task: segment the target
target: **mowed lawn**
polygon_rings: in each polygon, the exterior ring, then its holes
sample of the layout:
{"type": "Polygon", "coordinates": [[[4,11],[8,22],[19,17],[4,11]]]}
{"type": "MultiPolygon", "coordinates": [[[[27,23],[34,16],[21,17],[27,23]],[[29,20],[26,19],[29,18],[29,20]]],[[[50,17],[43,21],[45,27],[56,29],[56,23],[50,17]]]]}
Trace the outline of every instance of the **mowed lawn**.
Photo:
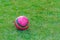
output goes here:
{"type": "Polygon", "coordinates": [[[0,0],[0,40],[60,40],[60,0],[0,0]],[[15,26],[14,27],[14,22],[17,17],[20,16],[23,15],[27,17],[28,17],[30,23],[29,27],[30,28],[24,31],[17,30],[15,26]]]}

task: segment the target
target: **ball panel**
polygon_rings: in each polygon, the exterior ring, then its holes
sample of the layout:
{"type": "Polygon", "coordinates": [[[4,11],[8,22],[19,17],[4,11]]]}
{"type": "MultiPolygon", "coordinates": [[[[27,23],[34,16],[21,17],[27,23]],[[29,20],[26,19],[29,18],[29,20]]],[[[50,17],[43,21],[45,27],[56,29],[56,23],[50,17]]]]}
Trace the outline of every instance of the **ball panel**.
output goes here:
{"type": "Polygon", "coordinates": [[[21,30],[25,30],[28,29],[28,26],[22,27],[17,24],[15,20],[15,25],[17,29],[21,30]]]}
{"type": "Polygon", "coordinates": [[[25,26],[23,26],[18,22],[18,19],[16,19],[16,23],[20,26],[24,27],[28,25],[29,21],[25,26]]]}
{"type": "Polygon", "coordinates": [[[18,23],[23,26],[27,26],[25,25],[28,24],[28,20],[27,17],[23,16],[19,16],[21,17],[18,17],[18,23]]]}

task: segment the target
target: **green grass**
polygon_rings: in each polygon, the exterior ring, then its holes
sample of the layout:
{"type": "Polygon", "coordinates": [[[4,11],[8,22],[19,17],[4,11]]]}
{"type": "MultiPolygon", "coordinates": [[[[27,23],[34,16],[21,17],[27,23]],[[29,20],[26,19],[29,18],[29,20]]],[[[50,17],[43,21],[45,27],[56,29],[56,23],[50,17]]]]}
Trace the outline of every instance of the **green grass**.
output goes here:
{"type": "Polygon", "coordinates": [[[0,0],[0,40],[60,40],[60,0],[0,0]],[[28,17],[30,22],[30,26],[28,30],[22,31],[17,30],[14,25],[14,21],[16,18],[17,17],[21,15],[23,15],[28,17]]]}

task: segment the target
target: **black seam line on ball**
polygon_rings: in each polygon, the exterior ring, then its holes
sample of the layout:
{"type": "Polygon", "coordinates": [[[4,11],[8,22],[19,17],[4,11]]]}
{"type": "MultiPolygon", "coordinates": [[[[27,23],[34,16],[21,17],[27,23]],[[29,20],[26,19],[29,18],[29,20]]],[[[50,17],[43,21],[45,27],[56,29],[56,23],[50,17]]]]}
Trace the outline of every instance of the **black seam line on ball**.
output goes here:
{"type": "Polygon", "coordinates": [[[16,19],[16,23],[20,26],[24,27],[28,25],[27,24],[24,26],[23,26],[18,23],[18,19],[16,19]]]}

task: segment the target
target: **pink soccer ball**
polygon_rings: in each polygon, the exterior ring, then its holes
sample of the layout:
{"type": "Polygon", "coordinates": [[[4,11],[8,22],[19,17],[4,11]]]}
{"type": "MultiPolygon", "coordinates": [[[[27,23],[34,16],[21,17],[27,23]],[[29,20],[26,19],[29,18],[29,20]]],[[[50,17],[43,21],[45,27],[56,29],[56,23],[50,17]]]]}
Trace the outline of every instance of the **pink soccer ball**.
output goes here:
{"type": "Polygon", "coordinates": [[[14,22],[17,29],[21,30],[25,30],[29,28],[29,21],[27,17],[25,16],[20,16],[16,18],[15,22],[14,22]]]}

